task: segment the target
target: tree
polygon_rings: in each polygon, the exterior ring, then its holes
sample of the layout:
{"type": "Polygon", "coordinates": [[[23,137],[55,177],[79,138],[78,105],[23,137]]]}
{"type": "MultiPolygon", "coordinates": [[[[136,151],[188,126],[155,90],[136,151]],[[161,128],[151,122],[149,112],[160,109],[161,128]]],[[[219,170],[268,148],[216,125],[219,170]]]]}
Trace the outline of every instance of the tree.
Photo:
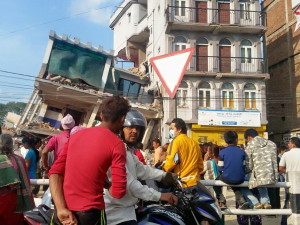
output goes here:
{"type": "Polygon", "coordinates": [[[1,103],[0,104],[0,121],[1,127],[5,121],[7,113],[10,112],[12,112],[16,114],[21,115],[26,106],[26,103],[22,102],[9,102],[5,104],[1,103]]]}

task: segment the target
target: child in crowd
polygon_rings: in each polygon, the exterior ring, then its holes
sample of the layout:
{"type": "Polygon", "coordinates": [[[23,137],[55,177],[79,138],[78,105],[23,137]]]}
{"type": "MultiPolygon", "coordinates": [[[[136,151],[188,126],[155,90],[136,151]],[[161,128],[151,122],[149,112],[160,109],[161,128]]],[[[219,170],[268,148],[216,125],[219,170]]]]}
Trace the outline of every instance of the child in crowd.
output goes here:
{"type": "MultiPolygon", "coordinates": [[[[202,172],[203,175],[204,173],[204,179],[207,180],[215,180],[218,178],[219,174],[218,168],[217,164],[218,164],[219,151],[220,147],[214,144],[211,144],[207,149],[207,153],[205,154],[203,164],[204,164],[204,168],[202,172]]],[[[217,198],[219,202],[219,206],[222,208],[226,208],[226,200],[223,194],[222,193],[222,187],[220,186],[215,186],[211,188],[208,189],[212,192],[212,188],[214,190],[216,194],[216,198],[217,198]]]]}
{"type": "MultiPolygon", "coordinates": [[[[240,184],[244,182],[245,172],[245,166],[246,152],[241,149],[237,147],[238,136],[236,132],[232,131],[228,131],[224,133],[224,137],[225,141],[228,146],[222,150],[219,154],[219,158],[218,165],[219,171],[223,173],[218,178],[225,183],[231,185],[236,185],[240,184]]],[[[239,187],[231,187],[235,195],[240,209],[245,209],[249,208],[249,203],[245,200],[241,191],[239,187]]],[[[223,199],[218,199],[220,203],[223,199]]]]}

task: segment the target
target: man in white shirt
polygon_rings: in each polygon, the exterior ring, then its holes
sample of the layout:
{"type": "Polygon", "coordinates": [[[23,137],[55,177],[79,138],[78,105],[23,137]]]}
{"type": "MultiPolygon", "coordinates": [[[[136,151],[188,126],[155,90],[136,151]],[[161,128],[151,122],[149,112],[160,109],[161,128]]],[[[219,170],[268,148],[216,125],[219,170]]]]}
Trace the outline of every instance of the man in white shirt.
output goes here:
{"type": "MultiPolygon", "coordinates": [[[[296,137],[292,137],[289,142],[288,145],[289,151],[284,153],[281,157],[281,159],[279,163],[279,170],[280,174],[283,174],[291,172],[300,172],[300,139],[296,137]]],[[[290,196],[290,195],[286,189],[286,197],[285,201],[284,206],[283,208],[287,208],[287,204],[289,200],[290,196]]],[[[282,216],[281,224],[287,224],[287,216],[282,216]]],[[[297,200],[296,201],[296,205],[298,205],[297,200]]]]}
{"type": "MultiPolygon", "coordinates": [[[[127,188],[125,196],[119,199],[113,198],[109,193],[107,189],[104,190],[105,209],[107,218],[107,225],[137,225],[137,220],[135,212],[136,204],[140,198],[145,201],[165,201],[171,204],[177,205],[178,200],[176,196],[171,193],[162,193],[155,190],[154,189],[142,184],[139,180],[152,180],[161,181],[167,183],[174,182],[171,173],[167,173],[161,170],[156,169],[146,165],[143,165],[133,153],[132,155],[132,150],[137,149],[136,144],[142,140],[147,124],[145,117],[137,110],[132,109],[127,113],[122,131],[120,135],[126,145],[127,153],[126,163],[127,175],[127,188]]],[[[108,178],[111,182],[111,174],[108,170],[108,178]]]]}
{"type": "Polygon", "coordinates": [[[280,173],[284,173],[293,171],[293,172],[297,171],[300,172],[300,139],[296,137],[292,137],[289,142],[288,144],[288,148],[291,150],[282,155],[279,165],[279,171],[280,173]]]}

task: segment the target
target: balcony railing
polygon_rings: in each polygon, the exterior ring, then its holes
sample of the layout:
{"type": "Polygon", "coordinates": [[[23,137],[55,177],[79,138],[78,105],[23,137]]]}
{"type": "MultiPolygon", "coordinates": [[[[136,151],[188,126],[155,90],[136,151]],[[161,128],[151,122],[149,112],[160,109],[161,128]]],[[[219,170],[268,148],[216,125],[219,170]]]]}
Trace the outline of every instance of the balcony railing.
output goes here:
{"type": "Polygon", "coordinates": [[[190,64],[189,71],[194,72],[198,71],[200,72],[223,73],[265,73],[267,72],[266,68],[266,64],[263,58],[255,58],[233,57],[229,57],[209,56],[193,56],[192,60],[190,64]]]}
{"type": "Polygon", "coordinates": [[[264,13],[259,11],[240,10],[222,9],[203,8],[185,7],[168,6],[168,16],[167,18],[168,22],[196,23],[211,24],[237,25],[254,26],[265,26],[265,22],[264,13]]]}

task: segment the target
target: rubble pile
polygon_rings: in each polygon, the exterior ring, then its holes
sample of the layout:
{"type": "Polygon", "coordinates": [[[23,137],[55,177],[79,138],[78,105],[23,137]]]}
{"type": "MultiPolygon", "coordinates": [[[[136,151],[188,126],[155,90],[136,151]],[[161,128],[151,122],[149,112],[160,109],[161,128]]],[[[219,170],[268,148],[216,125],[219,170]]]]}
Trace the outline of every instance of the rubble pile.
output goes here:
{"type": "Polygon", "coordinates": [[[102,94],[102,92],[98,91],[98,88],[96,87],[94,87],[86,83],[83,80],[79,79],[72,79],[72,80],[56,74],[49,74],[46,76],[46,80],[48,80],[64,85],[66,85],[83,90],[84,90],[92,94],[102,94]]]}
{"type": "Polygon", "coordinates": [[[1,127],[3,133],[14,134],[16,133],[16,128],[12,127],[8,127],[4,125],[1,127]]]}
{"type": "Polygon", "coordinates": [[[39,120],[37,120],[29,123],[25,123],[23,126],[23,128],[39,130],[45,130],[49,132],[60,132],[60,129],[57,129],[51,126],[49,122],[47,123],[44,122],[39,120]]]}
{"type": "Polygon", "coordinates": [[[132,68],[128,68],[128,72],[129,71],[135,74],[139,75],[141,80],[147,79],[150,77],[144,72],[139,70],[139,68],[134,67],[132,68]]]}
{"type": "Polygon", "coordinates": [[[153,110],[156,111],[160,109],[160,105],[157,103],[150,103],[152,104],[146,103],[141,103],[137,102],[135,103],[138,107],[139,106],[143,108],[145,108],[149,110],[153,110]]]}

